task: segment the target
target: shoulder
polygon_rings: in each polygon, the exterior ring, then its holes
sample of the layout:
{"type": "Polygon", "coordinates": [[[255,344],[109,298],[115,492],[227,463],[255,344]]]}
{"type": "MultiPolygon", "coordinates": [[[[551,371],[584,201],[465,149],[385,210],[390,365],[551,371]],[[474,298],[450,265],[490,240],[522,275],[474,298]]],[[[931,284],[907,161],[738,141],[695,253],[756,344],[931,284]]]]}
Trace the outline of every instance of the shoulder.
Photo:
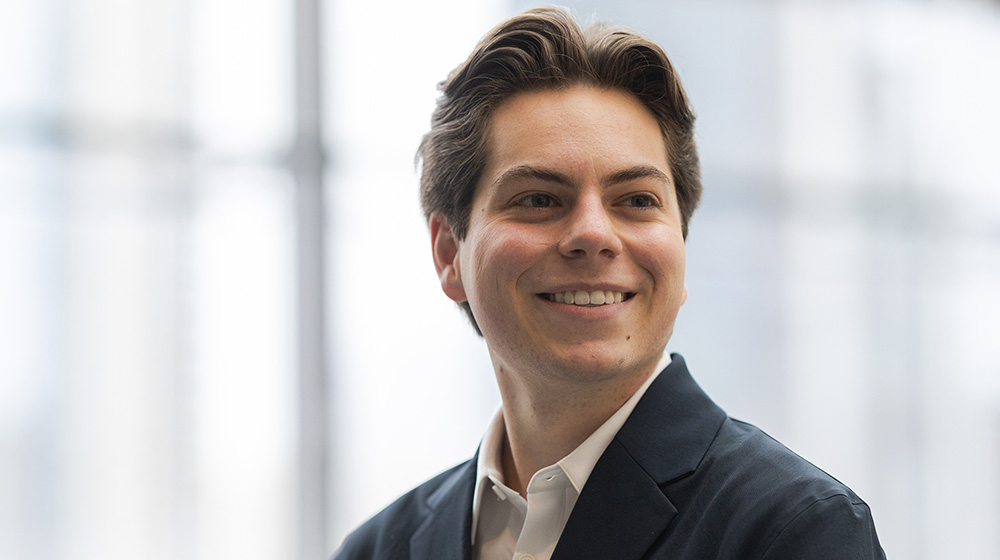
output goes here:
{"type": "Polygon", "coordinates": [[[726,418],[701,463],[688,480],[678,482],[678,498],[701,511],[704,523],[728,528],[720,532],[729,545],[744,551],[754,549],[753,558],[884,558],[876,536],[871,513],[866,503],[847,486],[798,455],[753,425],[726,418]]]}
{"type": "Polygon", "coordinates": [[[334,553],[332,560],[354,560],[384,558],[407,558],[410,538],[431,512],[435,496],[447,487],[456,483],[456,477],[460,477],[471,465],[474,469],[474,463],[468,461],[441,473],[406,493],[360,526],[346,538],[339,550],[334,553]]]}
{"type": "Polygon", "coordinates": [[[761,492],[768,494],[768,499],[780,502],[810,503],[815,500],[842,495],[853,501],[862,501],[853,491],[835,478],[792,451],[757,427],[745,422],[727,418],[720,428],[703,461],[712,470],[723,470],[729,473],[724,481],[730,489],[756,493],[761,492]]]}

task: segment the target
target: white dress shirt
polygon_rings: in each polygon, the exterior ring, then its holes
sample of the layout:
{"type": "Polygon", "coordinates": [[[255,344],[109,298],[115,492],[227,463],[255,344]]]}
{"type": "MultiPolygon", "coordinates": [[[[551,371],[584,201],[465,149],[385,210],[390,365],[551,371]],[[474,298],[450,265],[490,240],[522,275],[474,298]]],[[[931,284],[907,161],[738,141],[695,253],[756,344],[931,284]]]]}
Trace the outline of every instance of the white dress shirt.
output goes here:
{"type": "Polygon", "coordinates": [[[506,433],[502,407],[495,415],[482,440],[477,465],[477,480],[473,498],[472,527],[473,558],[477,560],[549,560],[580,493],[600,457],[613,439],[651,383],[672,360],[666,351],[653,373],[617,411],[571,453],[553,465],[541,469],[534,474],[527,485],[526,500],[503,483],[502,451],[506,433]]]}

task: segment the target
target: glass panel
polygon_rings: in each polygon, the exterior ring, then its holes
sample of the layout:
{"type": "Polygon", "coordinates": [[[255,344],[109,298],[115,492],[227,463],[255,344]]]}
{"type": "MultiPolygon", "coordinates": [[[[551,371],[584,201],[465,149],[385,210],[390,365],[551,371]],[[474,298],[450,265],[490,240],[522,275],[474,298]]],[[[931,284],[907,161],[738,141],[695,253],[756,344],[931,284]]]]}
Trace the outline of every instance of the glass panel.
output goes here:
{"type": "Polygon", "coordinates": [[[0,367],[0,533],[0,558],[290,558],[298,552],[295,345],[294,189],[284,163],[290,140],[289,6],[280,2],[221,2],[87,0],[68,4],[20,3],[0,21],[0,64],[11,87],[0,88],[0,367]]]}

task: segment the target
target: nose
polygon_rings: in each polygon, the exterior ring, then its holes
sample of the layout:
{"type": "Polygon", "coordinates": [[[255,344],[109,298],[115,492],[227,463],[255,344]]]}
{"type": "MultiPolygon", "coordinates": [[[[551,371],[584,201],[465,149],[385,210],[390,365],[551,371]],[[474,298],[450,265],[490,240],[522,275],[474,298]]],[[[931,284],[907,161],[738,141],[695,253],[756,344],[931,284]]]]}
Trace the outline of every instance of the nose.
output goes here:
{"type": "Polygon", "coordinates": [[[602,256],[607,257],[614,257],[622,252],[622,243],[616,231],[612,218],[600,197],[596,195],[580,197],[572,211],[567,217],[568,222],[563,235],[559,243],[559,250],[564,256],[573,258],[602,256]]]}

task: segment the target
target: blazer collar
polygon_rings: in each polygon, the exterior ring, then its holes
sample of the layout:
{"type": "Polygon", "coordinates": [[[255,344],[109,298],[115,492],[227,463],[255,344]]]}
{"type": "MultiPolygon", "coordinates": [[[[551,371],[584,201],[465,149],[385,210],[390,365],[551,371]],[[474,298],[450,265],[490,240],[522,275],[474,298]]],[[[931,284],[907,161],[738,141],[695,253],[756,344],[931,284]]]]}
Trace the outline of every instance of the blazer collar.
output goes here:
{"type": "Polygon", "coordinates": [[[654,481],[659,484],[669,482],[693,472],[706,453],[726,415],[697,384],[690,374],[682,355],[674,353],[670,364],[651,385],[616,437],[654,481]]]}
{"type": "Polygon", "coordinates": [[[427,512],[422,523],[413,534],[410,541],[410,557],[414,560],[433,558],[437,560],[471,560],[471,511],[478,453],[474,458],[459,468],[426,499],[427,512]]]}
{"type": "Polygon", "coordinates": [[[552,560],[601,557],[628,560],[641,558],[678,512],[659,487],[693,472],[707,451],[726,415],[698,386],[689,373],[682,357],[673,353],[671,363],[652,384],[598,462],[576,504],[553,554],[552,560]]]}

